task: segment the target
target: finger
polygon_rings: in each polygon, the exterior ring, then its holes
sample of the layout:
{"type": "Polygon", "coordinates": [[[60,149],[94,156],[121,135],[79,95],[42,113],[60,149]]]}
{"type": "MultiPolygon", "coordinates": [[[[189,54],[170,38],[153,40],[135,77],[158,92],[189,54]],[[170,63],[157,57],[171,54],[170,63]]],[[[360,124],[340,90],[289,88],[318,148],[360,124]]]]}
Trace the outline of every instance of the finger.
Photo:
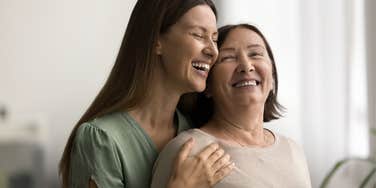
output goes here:
{"type": "Polygon", "coordinates": [[[221,169],[231,164],[232,162],[230,160],[230,155],[226,154],[224,155],[213,164],[212,167],[211,167],[214,172],[216,172],[221,169]]]}
{"type": "Polygon", "coordinates": [[[230,164],[224,167],[215,173],[211,182],[212,184],[211,186],[215,185],[217,183],[225,177],[230,174],[235,167],[235,164],[234,163],[230,163],[230,164]]]}
{"type": "Polygon", "coordinates": [[[223,157],[225,153],[223,149],[219,148],[209,156],[207,160],[206,164],[211,167],[216,161],[223,157]]]}
{"type": "Polygon", "coordinates": [[[205,162],[211,154],[213,154],[219,147],[220,146],[216,143],[213,143],[209,145],[202,150],[197,156],[202,162],[205,162]]]}
{"type": "Polygon", "coordinates": [[[180,149],[178,154],[176,158],[176,163],[179,164],[185,160],[188,156],[191,151],[192,147],[194,143],[194,142],[193,138],[189,138],[191,139],[188,139],[188,141],[186,141],[180,149]]]}

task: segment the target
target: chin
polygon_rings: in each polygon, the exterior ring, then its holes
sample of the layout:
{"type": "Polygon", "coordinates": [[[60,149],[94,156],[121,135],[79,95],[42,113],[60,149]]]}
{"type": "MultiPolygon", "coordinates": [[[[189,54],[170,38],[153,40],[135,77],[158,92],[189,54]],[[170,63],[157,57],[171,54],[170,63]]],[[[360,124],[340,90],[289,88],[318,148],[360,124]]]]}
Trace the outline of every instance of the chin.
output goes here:
{"type": "Polygon", "coordinates": [[[195,83],[191,84],[191,91],[189,92],[202,92],[204,91],[206,87],[206,83],[195,83]]]}

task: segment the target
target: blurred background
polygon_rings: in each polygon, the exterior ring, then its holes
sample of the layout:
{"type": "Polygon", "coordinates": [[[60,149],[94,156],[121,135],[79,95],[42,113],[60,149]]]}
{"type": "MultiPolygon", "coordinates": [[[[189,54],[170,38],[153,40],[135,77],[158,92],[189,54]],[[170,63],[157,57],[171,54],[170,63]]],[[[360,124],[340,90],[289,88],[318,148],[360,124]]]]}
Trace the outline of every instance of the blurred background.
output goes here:
{"type": "MultiPolygon", "coordinates": [[[[32,0],[0,0],[0,188],[59,187],[57,166],[70,131],[96,95],[107,77],[116,57],[130,14],[136,0],[32,0]]],[[[279,100],[287,109],[284,118],[268,124],[269,128],[290,137],[303,146],[308,161],[313,187],[318,187],[337,161],[348,157],[369,158],[376,156],[376,140],[370,128],[376,128],[376,44],[376,1],[370,0],[265,0],[214,0],[219,12],[218,25],[241,23],[250,23],[259,27],[269,41],[274,53],[280,80],[279,100]]]]}

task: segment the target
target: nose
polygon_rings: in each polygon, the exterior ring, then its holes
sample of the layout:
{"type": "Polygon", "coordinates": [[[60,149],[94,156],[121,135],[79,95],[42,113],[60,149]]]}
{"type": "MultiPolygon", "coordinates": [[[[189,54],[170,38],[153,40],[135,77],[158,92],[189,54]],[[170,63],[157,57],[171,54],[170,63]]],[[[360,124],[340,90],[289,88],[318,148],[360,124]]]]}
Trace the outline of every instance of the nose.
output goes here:
{"type": "Polygon", "coordinates": [[[246,54],[241,54],[243,55],[240,55],[239,59],[239,63],[237,67],[236,71],[240,73],[241,72],[245,72],[243,73],[250,72],[251,72],[255,70],[255,68],[252,62],[248,57],[246,54]]]}
{"type": "Polygon", "coordinates": [[[203,53],[206,57],[214,62],[216,59],[218,55],[218,51],[216,43],[210,40],[211,41],[208,41],[206,46],[203,50],[203,53]]]}

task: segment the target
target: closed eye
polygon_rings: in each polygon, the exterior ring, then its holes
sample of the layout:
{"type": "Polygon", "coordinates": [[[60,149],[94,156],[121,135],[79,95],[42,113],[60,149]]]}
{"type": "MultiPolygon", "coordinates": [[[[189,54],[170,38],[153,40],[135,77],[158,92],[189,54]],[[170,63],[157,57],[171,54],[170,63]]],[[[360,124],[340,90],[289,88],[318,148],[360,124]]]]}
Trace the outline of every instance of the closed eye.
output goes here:
{"type": "Polygon", "coordinates": [[[193,36],[197,38],[203,39],[204,37],[204,35],[197,33],[192,33],[193,36]]]}
{"type": "Polygon", "coordinates": [[[252,52],[247,55],[250,57],[263,57],[263,53],[252,52]]]}
{"type": "Polygon", "coordinates": [[[234,56],[225,56],[221,58],[220,61],[220,62],[227,61],[231,61],[236,59],[236,57],[234,56]]]}

